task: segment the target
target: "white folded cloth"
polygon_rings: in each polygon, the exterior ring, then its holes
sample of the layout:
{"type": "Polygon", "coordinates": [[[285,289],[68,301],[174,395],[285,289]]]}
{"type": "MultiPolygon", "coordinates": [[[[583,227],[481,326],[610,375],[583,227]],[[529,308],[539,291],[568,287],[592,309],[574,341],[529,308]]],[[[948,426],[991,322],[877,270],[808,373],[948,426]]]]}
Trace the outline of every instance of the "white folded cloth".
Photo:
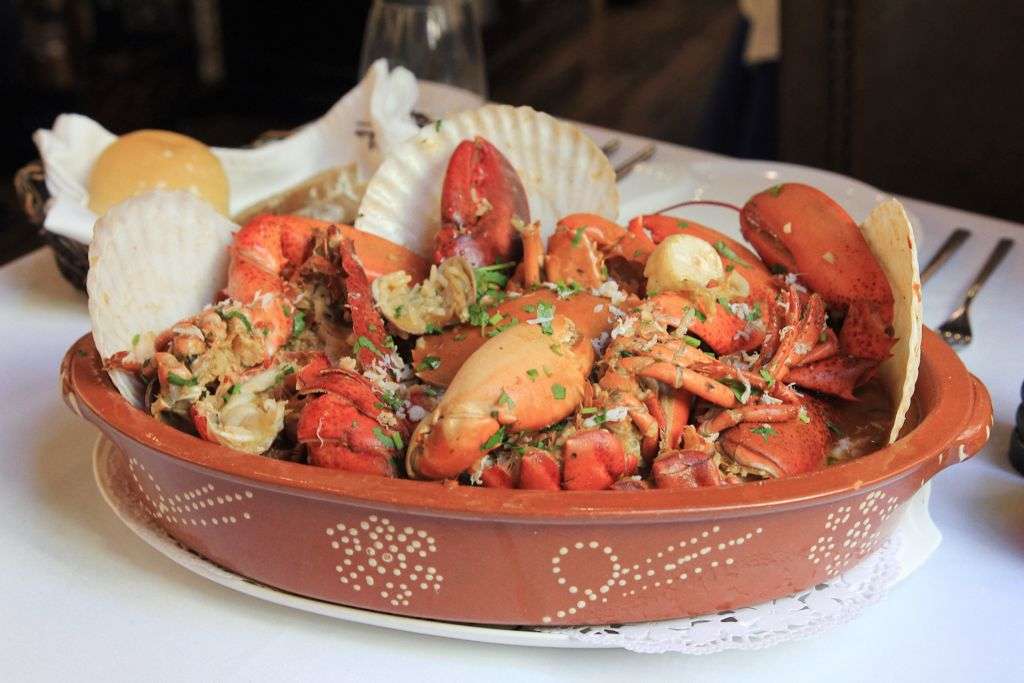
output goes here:
{"type": "MultiPolygon", "coordinates": [[[[418,131],[410,113],[415,109],[433,118],[480,105],[483,101],[473,93],[440,84],[418,81],[410,71],[402,67],[389,70],[386,60],[380,59],[372,65],[361,82],[347,93],[322,116],[286,138],[252,149],[211,148],[224,166],[230,186],[230,212],[234,214],[260,200],[293,186],[326,169],[356,163],[363,178],[368,177],[392,148],[418,131]],[[356,132],[373,131],[372,145],[367,135],[356,132]]],[[[33,137],[43,162],[50,199],[44,225],[48,230],[85,243],[90,243],[96,216],[88,207],[88,179],[92,166],[101,153],[116,137],[96,121],[80,114],[61,114],[51,128],[37,130],[33,137]]]]}

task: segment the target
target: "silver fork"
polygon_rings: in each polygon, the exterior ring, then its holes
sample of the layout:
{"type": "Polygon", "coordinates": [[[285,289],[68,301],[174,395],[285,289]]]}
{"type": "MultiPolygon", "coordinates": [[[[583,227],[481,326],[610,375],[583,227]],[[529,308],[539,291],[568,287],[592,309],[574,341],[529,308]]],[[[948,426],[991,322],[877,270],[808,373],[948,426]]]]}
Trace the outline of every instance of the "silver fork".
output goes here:
{"type": "Polygon", "coordinates": [[[1002,261],[1013,246],[1013,239],[1003,238],[998,243],[968,289],[963,301],[960,305],[938,329],[945,341],[952,346],[964,346],[969,344],[973,338],[969,318],[969,307],[989,277],[1002,261]]]}
{"type": "Polygon", "coordinates": [[[616,181],[620,181],[632,172],[637,165],[648,160],[654,156],[656,149],[655,144],[648,144],[636,153],[615,167],[615,171],[616,181]]]}

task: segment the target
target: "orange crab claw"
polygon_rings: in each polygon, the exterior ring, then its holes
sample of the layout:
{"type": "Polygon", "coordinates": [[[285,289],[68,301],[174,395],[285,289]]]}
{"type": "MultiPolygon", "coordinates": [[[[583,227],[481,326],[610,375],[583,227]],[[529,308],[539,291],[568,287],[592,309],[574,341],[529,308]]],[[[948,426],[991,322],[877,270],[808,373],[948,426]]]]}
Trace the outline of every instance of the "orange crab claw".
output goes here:
{"type": "Polygon", "coordinates": [[[800,184],[789,183],[776,186],[753,196],[743,207],[740,216],[742,233],[769,266],[797,274],[809,288],[823,297],[830,309],[846,316],[838,339],[843,352],[860,357],[881,360],[887,357],[894,342],[892,328],[894,299],[888,280],[857,225],[841,206],[816,188],[800,184]]]}
{"type": "Polygon", "coordinates": [[[517,173],[505,156],[485,138],[478,137],[461,142],[450,157],[442,190],[441,209],[442,226],[435,238],[434,262],[438,264],[448,257],[461,256],[476,267],[518,259],[521,247],[519,234],[516,225],[524,226],[530,222],[529,206],[525,190],[517,173]]]}
{"type": "Polygon", "coordinates": [[[483,328],[467,324],[446,329],[441,334],[421,336],[413,350],[413,363],[417,376],[424,381],[436,386],[447,386],[469,356],[491,338],[500,332],[538,317],[538,304],[552,306],[554,314],[563,315],[572,320],[578,333],[592,340],[611,330],[616,320],[610,309],[608,300],[585,292],[580,292],[566,299],[560,299],[554,291],[545,288],[514,298],[507,299],[499,305],[488,310],[489,320],[496,320],[493,324],[488,323],[483,328]]]}
{"type": "Polygon", "coordinates": [[[564,464],[563,476],[565,488],[569,490],[601,490],[609,488],[614,482],[623,476],[631,476],[637,467],[636,459],[628,458],[620,441],[609,432],[603,429],[592,429],[575,434],[568,438],[563,446],[564,464]]]}

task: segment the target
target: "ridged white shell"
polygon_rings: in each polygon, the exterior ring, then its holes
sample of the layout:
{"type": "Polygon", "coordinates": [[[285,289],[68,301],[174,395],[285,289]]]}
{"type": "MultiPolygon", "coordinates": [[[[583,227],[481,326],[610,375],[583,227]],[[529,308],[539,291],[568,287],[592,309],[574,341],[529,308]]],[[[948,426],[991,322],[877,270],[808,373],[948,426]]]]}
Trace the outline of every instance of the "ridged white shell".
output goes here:
{"type": "MultiPolygon", "coordinates": [[[[133,336],[149,332],[159,333],[182,319],[195,314],[214,301],[227,280],[228,250],[236,225],[218,213],[212,206],[188,192],[157,190],[135,197],[113,207],[97,221],[89,251],[89,270],[87,280],[88,302],[94,340],[100,355],[105,359],[120,351],[131,350],[133,336]]],[[[123,371],[111,371],[111,378],[121,393],[138,407],[142,406],[142,388],[139,382],[123,371]]]]}
{"type": "Polygon", "coordinates": [[[580,212],[595,213],[615,221],[618,216],[618,194],[613,167],[592,140],[577,127],[526,107],[489,105],[457,114],[425,127],[414,137],[401,145],[383,162],[368,184],[356,222],[357,227],[403,245],[424,256],[430,256],[434,236],[440,224],[440,198],[442,185],[450,156],[460,142],[480,135],[495,145],[509,160],[518,173],[528,194],[532,220],[541,220],[542,234],[546,237],[552,232],[556,221],[568,214],[580,212]]]}

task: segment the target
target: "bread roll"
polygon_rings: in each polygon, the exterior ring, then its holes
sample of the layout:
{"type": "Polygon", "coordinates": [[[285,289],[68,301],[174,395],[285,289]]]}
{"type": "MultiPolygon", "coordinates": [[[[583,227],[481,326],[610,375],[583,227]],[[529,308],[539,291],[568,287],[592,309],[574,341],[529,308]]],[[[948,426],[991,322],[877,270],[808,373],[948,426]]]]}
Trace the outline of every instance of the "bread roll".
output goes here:
{"type": "Polygon", "coordinates": [[[89,178],[89,209],[101,216],[112,206],[130,197],[155,189],[180,189],[192,192],[214,206],[221,214],[228,215],[229,190],[227,177],[219,160],[206,145],[190,137],[173,132],[158,130],[140,130],[120,137],[104,150],[94,165],[89,178]]]}

